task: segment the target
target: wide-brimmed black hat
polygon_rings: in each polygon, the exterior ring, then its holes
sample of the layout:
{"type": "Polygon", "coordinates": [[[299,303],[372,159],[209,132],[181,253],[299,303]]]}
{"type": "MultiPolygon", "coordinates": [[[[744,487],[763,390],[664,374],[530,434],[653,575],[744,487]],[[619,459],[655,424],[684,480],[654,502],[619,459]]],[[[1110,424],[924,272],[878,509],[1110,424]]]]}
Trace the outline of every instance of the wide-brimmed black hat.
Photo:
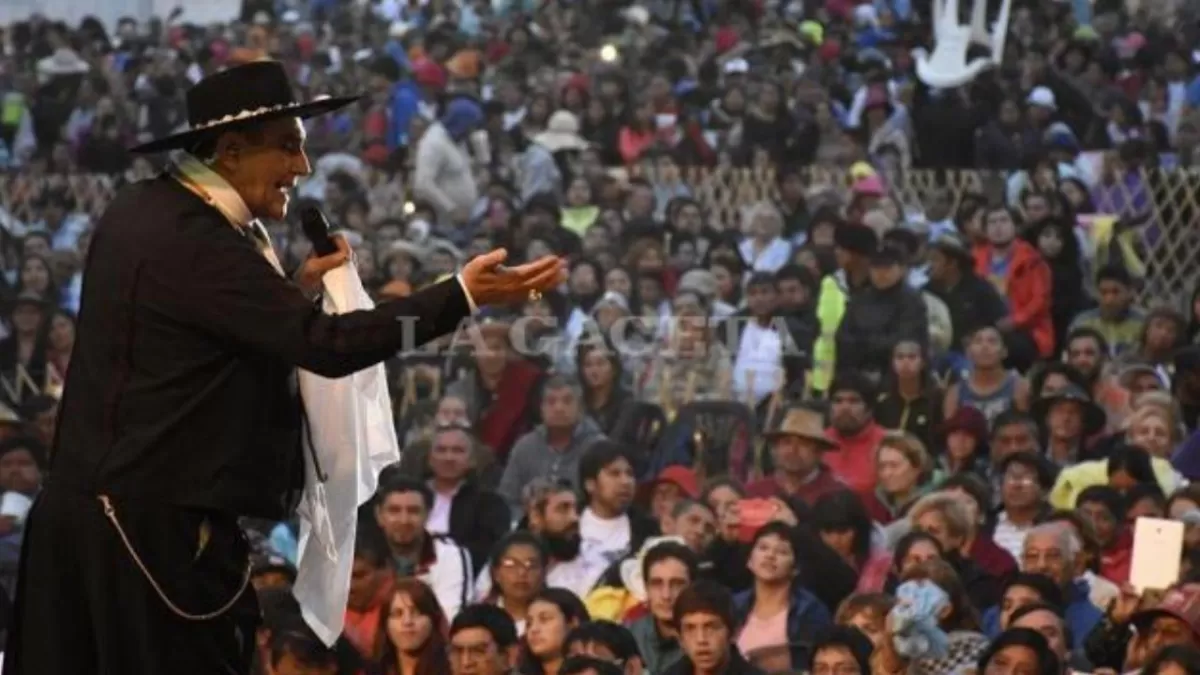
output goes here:
{"type": "Polygon", "coordinates": [[[959,261],[963,268],[967,270],[973,269],[974,258],[969,244],[963,236],[956,232],[945,232],[933,239],[930,246],[959,261]]]}
{"type": "Polygon", "coordinates": [[[1090,436],[1102,430],[1106,426],[1107,418],[1104,409],[1097,405],[1085,391],[1076,385],[1070,384],[1061,390],[1036,401],[1032,407],[1034,416],[1039,420],[1044,420],[1052,407],[1060,403],[1073,403],[1079,405],[1083,412],[1083,427],[1084,434],[1090,436]]]}
{"type": "Polygon", "coordinates": [[[842,223],[834,231],[835,247],[860,255],[869,256],[879,249],[879,237],[871,227],[858,223],[842,223]]]}
{"type": "Polygon", "coordinates": [[[186,101],[189,130],[141,144],[129,150],[134,153],[152,153],[191,147],[209,135],[219,130],[238,127],[282,117],[296,117],[305,119],[333,111],[356,101],[359,97],[332,97],[318,98],[306,103],[297,101],[284,67],[277,61],[264,60],[244,64],[221,71],[203,79],[186,92],[186,101]]]}

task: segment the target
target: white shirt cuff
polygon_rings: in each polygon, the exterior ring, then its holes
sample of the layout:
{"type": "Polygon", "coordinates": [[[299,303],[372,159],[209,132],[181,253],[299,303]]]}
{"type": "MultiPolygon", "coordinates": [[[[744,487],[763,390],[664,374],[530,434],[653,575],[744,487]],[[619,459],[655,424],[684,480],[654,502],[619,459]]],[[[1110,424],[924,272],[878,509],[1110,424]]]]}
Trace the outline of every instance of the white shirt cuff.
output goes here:
{"type": "Polygon", "coordinates": [[[470,311],[472,314],[476,313],[479,309],[470,291],[464,281],[461,274],[457,274],[456,279],[463,291],[468,303],[470,311]]]}

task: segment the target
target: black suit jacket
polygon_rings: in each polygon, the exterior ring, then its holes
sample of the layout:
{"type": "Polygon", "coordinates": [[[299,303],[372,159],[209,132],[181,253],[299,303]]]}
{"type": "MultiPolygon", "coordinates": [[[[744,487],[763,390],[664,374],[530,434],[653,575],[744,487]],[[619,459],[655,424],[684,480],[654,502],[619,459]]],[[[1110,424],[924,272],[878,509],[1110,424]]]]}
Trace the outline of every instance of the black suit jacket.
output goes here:
{"type": "Polygon", "coordinates": [[[420,344],[453,330],[469,313],[468,301],[458,281],[449,280],[404,299],[383,303],[373,310],[327,316],[290,281],[279,276],[254,245],[215,210],[167,175],[123,188],[98,223],[85,269],[78,334],[65,387],[49,482],[82,491],[278,519],[283,517],[302,482],[301,429],[302,408],[296,382],[296,366],[330,378],[344,376],[383,360],[408,342],[420,344]]]}
{"type": "Polygon", "coordinates": [[[449,534],[457,544],[467,549],[471,556],[474,573],[477,577],[487,564],[493,548],[511,530],[512,520],[507,503],[495,492],[481,488],[474,479],[469,479],[457,492],[451,504],[449,534]]]}

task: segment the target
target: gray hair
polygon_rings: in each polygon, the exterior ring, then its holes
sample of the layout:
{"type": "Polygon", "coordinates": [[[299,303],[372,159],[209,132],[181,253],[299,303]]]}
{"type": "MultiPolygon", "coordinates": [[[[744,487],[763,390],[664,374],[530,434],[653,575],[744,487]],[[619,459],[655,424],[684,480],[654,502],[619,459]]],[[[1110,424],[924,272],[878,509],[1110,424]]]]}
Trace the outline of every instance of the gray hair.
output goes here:
{"type": "Polygon", "coordinates": [[[935,492],[923,497],[912,506],[908,515],[908,519],[914,528],[918,519],[926,513],[935,512],[941,515],[946,524],[947,534],[957,538],[966,538],[972,533],[972,526],[967,510],[958,496],[943,492],[935,492]]]}
{"type": "Polygon", "coordinates": [[[570,375],[564,374],[554,374],[547,378],[542,388],[543,397],[548,392],[553,390],[570,389],[576,399],[582,399],[582,387],[578,379],[570,375]]]}
{"type": "Polygon", "coordinates": [[[1022,548],[1022,553],[1027,545],[1030,537],[1046,535],[1054,538],[1060,549],[1067,565],[1073,565],[1082,553],[1083,549],[1083,543],[1076,531],[1068,522],[1048,522],[1034,527],[1027,532],[1022,548]]]}
{"type": "Polygon", "coordinates": [[[783,215],[778,207],[770,201],[764,200],[751,205],[745,212],[745,221],[747,229],[746,234],[751,234],[756,221],[757,220],[764,217],[772,219],[777,230],[777,235],[781,232],[785,226],[783,215]]]}
{"type": "Polygon", "coordinates": [[[469,425],[458,422],[451,422],[443,424],[436,424],[433,430],[433,438],[445,433],[462,433],[467,439],[469,452],[474,453],[477,440],[474,431],[469,425]]]}

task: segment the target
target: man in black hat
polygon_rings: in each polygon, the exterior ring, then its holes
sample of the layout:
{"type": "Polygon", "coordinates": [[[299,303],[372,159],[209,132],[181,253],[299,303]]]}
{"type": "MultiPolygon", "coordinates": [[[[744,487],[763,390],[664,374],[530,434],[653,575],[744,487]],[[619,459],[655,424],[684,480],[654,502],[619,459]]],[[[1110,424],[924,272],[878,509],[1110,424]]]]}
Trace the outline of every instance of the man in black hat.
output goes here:
{"type": "Polygon", "coordinates": [[[817,305],[817,314],[820,325],[820,332],[813,346],[813,365],[810,387],[819,394],[824,394],[832,382],[837,360],[837,335],[849,300],[869,286],[869,258],[879,245],[878,235],[870,227],[857,223],[839,223],[835,232],[835,253],[839,270],[822,280],[817,305]]]}
{"type": "Polygon", "coordinates": [[[965,339],[980,328],[996,324],[1009,313],[1006,303],[994,286],[975,274],[973,257],[965,239],[957,233],[947,233],[939,236],[931,243],[929,254],[929,280],[926,289],[945,303],[949,311],[953,328],[952,351],[960,353],[965,352],[965,339]]]}
{"type": "Polygon", "coordinates": [[[877,384],[890,367],[892,350],[900,341],[912,341],[924,347],[928,344],[928,323],[926,306],[920,292],[914,290],[905,283],[907,269],[902,263],[900,252],[895,247],[885,246],[874,253],[870,260],[869,276],[871,287],[851,297],[838,333],[838,371],[857,370],[872,377],[877,384]]]}
{"type": "Polygon", "coordinates": [[[97,225],[86,268],[78,335],[64,392],[49,480],[27,518],[13,631],[5,654],[5,675],[109,673],[248,673],[259,612],[250,584],[253,568],[237,516],[284,520],[303,486],[302,405],[297,388],[297,367],[336,379],[455,329],[476,305],[521,300],[566,278],[560,261],[550,258],[514,268],[502,267],[503,250],[467,262],[458,276],[372,310],[327,316],[305,291],[318,289],[322,275],[349,260],[349,245],[338,236],[336,253],[305,261],[295,283],[285,278],[259,219],[282,219],[295,181],[311,172],[302,120],[353,103],[349,98],[297,102],[281,64],[263,60],[216,73],[188,91],[187,102],[191,130],[141,146],[138,151],[184,150],[162,176],[123,188],[97,225]]]}
{"type": "Polygon", "coordinates": [[[1046,430],[1046,456],[1058,466],[1066,466],[1084,460],[1101,458],[1088,455],[1087,440],[1104,429],[1107,419],[1104,410],[1093,401],[1091,396],[1076,384],[1072,383],[1052,395],[1039,398],[1034,404],[1032,412],[1046,430]]]}

